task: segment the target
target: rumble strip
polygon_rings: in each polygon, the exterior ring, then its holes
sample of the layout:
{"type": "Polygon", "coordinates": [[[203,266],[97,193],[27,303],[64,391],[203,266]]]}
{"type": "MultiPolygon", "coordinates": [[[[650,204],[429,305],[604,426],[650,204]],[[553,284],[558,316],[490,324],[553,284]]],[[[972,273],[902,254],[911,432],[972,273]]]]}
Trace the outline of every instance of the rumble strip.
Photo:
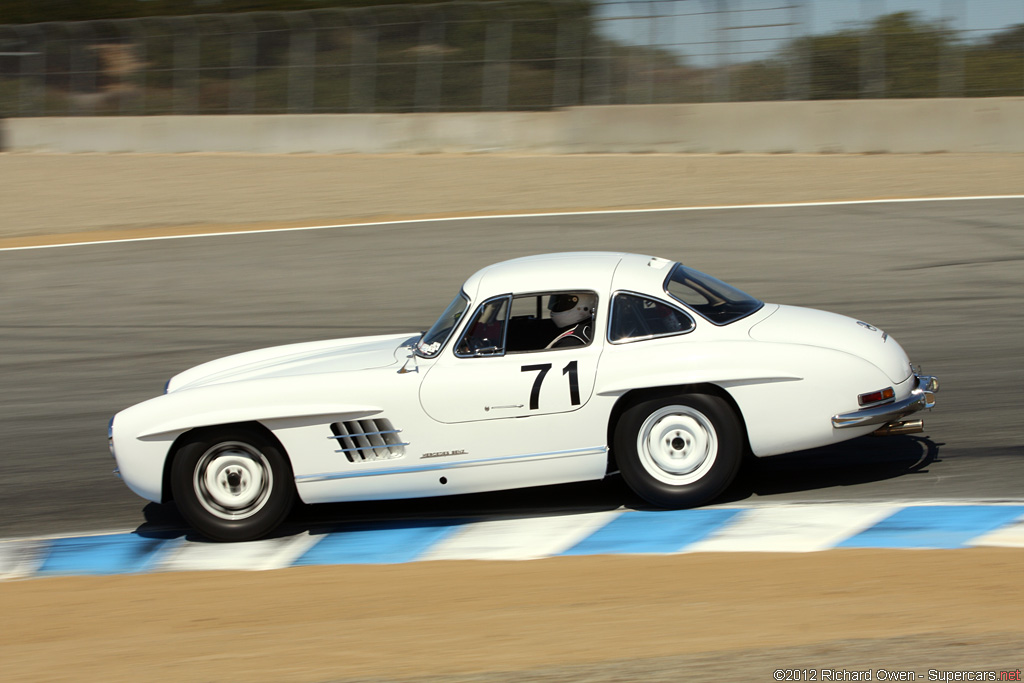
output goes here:
{"type": "Polygon", "coordinates": [[[308,530],[289,536],[235,544],[208,543],[181,530],[143,531],[72,537],[0,540],[0,579],[201,570],[266,570],[298,566],[352,564],[388,564],[432,560],[520,560],[569,555],[628,554],[665,554],[705,552],[803,552],[842,548],[927,548],[950,549],[984,546],[1024,547],[1024,501],[989,503],[932,502],[924,503],[799,503],[733,507],[727,506],[675,511],[620,510],[548,516],[508,516],[484,518],[404,519],[341,524],[308,530]]]}

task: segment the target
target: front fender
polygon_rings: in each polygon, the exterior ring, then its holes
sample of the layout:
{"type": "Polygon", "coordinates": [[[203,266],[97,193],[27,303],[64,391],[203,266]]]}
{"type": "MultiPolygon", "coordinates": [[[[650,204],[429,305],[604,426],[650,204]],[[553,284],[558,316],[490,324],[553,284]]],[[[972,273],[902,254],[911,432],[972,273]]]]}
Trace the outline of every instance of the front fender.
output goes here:
{"type": "Polygon", "coordinates": [[[279,420],[314,419],[318,416],[329,416],[329,421],[369,417],[382,411],[378,405],[344,401],[335,376],[310,376],[301,378],[277,378],[208,386],[166,394],[132,406],[115,415],[112,427],[112,442],[120,476],[132,491],[146,499],[159,502],[162,497],[164,465],[175,441],[181,434],[196,428],[247,422],[271,423],[279,420]]]}
{"type": "Polygon", "coordinates": [[[335,376],[326,376],[288,377],[266,379],[206,386],[190,390],[181,390],[152,399],[127,410],[136,411],[145,416],[136,433],[136,438],[144,439],[178,433],[192,428],[242,422],[318,416],[356,414],[367,417],[383,410],[376,405],[344,401],[335,376]]]}

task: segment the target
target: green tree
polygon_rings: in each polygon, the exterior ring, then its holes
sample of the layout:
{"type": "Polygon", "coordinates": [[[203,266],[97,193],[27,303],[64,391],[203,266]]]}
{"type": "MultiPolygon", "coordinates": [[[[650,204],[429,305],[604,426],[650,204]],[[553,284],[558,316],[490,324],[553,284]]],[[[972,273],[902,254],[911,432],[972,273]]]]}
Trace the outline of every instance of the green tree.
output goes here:
{"type": "Polygon", "coordinates": [[[1024,23],[993,35],[981,43],[970,46],[965,50],[964,61],[966,94],[970,96],[1018,96],[1024,93],[1024,23]]]}
{"type": "Polygon", "coordinates": [[[845,99],[861,97],[865,92],[891,98],[928,97],[939,95],[941,57],[954,47],[952,34],[943,23],[924,22],[915,12],[900,12],[879,17],[865,27],[846,30],[827,35],[806,37],[794,42],[790,50],[805,57],[810,66],[810,99],[845,99]]]}

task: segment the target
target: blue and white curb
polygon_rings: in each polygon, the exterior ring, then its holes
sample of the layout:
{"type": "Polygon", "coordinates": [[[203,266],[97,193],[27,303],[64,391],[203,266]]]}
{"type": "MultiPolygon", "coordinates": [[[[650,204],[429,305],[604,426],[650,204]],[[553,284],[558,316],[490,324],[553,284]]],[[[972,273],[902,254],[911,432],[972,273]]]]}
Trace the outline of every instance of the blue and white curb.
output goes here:
{"type": "Polygon", "coordinates": [[[264,570],[317,565],[389,564],[437,560],[522,560],[548,557],[612,554],[668,554],[714,552],[808,552],[839,548],[950,549],[984,546],[1024,548],[1024,503],[830,503],[727,506],[675,511],[617,510],[566,515],[410,520],[348,523],[291,536],[230,544],[208,543],[179,531],[134,532],[0,541],[0,579],[79,575],[108,575],[174,571],[227,570],[264,570]]]}

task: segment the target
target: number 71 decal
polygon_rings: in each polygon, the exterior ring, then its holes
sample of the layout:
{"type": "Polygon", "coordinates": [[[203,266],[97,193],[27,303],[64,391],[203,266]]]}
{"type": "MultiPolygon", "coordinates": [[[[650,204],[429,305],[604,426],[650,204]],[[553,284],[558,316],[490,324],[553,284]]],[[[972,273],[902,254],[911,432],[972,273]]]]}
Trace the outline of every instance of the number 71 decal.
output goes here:
{"type": "MultiPolygon", "coordinates": [[[[539,399],[541,387],[546,376],[552,367],[551,363],[527,365],[521,367],[521,372],[539,372],[533,384],[531,391],[529,410],[539,410],[539,399]]],[[[572,406],[580,405],[578,373],[578,361],[573,360],[563,368],[562,375],[568,375],[570,401],[572,406]]]]}

